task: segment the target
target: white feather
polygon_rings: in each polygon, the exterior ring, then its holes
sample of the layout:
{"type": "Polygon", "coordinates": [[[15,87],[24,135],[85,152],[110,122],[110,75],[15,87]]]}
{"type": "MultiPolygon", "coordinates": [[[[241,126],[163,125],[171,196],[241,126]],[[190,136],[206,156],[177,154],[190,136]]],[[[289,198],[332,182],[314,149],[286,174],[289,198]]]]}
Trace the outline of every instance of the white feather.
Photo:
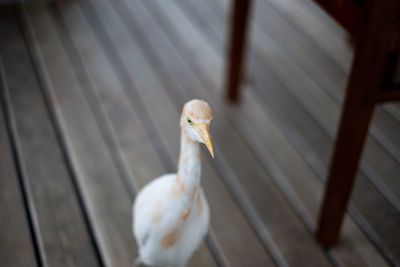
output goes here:
{"type": "Polygon", "coordinates": [[[133,230],[138,246],[140,260],[147,265],[156,266],[173,266],[180,267],[185,265],[193,253],[200,245],[208,230],[210,217],[209,207],[203,191],[200,186],[201,166],[199,154],[199,136],[192,127],[193,123],[187,119],[188,114],[194,114],[203,123],[210,120],[211,111],[205,101],[195,100],[187,103],[184,108],[181,118],[181,129],[182,127],[180,162],[178,168],[178,174],[167,174],[153,180],[142,188],[136,197],[133,209],[133,230]],[[171,233],[176,233],[175,238],[170,242],[171,246],[163,244],[163,240],[171,233]],[[205,112],[206,116],[202,114],[195,114],[197,108],[205,112]],[[178,189],[178,195],[173,193],[178,189]]]}

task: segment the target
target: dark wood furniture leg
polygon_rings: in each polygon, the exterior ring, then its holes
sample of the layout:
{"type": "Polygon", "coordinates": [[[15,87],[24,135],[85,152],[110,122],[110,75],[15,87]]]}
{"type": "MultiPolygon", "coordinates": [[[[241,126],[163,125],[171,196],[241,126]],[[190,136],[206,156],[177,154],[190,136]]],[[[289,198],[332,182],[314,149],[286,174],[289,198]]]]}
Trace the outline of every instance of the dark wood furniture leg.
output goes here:
{"type": "Polygon", "coordinates": [[[246,37],[247,27],[249,19],[251,0],[233,0],[233,4],[232,13],[230,34],[229,43],[230,47],[228,53],[227,87],[227,94],[230,101],[237,102],[239,98],[239,90],[242,74],[244,53],[246,41],[246,37]]]}
{"type": "Polygon", "coordinates": [[[320,215],[318,228],[316,234],[317,240],[323,245],[328,247],[334,245],[338,239],[343,219],[358,169],[359,162],[373,112],[379,98],[380,90],[389,55],[387,46],[390,40],[386,39],[390,36],[389,31],[397,17],[391,9],[395,8],[394,1],[388,0],[373,0],[368,2],[367,16],[367,25],[358,37],[355,56],[345,98],[338,132],[330,167],[326,190],[320,215]]]}
{"type": "Polygon", "coordinates": [[[332,158],[327,184],[320,216],[318,228],[316,235],[319,242],[323,245],[328,247],[336,243],[338,239],[341,226],[358,169],[359,162],[373,112],[375,105],[367,100],[365,92],[360,92],[356,93],[351,91],[347,96],[344,105],[341,120],[332,158]]]}

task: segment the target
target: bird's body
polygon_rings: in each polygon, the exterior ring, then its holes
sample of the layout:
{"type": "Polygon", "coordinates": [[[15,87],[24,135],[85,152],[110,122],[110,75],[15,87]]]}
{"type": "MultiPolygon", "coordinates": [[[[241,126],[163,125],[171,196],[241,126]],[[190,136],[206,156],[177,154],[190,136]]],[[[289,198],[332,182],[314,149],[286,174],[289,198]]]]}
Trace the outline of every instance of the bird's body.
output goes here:
{"type": "Polygon", "coordinates": [[[148,265],[161,266],[183,266],[200,244],[207,231],[209,222],[209,209],[201,189],[199,189],[198,196],[199,200],[195,199],[191,204],[190,196],[184,196],[185,200],[177,199],[173,196],[165,195],[165,191],[173,191],[177,178],[177,174],[167,174],[156,179],[145,187],[138,196],[134,210],[135,218],[145,218],[134,225],[134,230],[137,239],[140,252],[140,257],[143,262],[148,265]]]}
{"type": "Polygon", "coordinates": [[[144,187],[137,195],[133,208],[133,230],[138,246],[140,261],[150,266],[168,266],[183,267],[201,243],[207,232],[210,218],[209,209],[205,196],[200,184],[201,169],[199,141],[205,143],[213,156],[211,143],[208,132],[208,126],[212,117],[211,110],[206,102],[199,100],[192,100],[185,105],[181,118],[181,148],[178,166],[178,173],[164,175],[153,180],[144,187]]]}

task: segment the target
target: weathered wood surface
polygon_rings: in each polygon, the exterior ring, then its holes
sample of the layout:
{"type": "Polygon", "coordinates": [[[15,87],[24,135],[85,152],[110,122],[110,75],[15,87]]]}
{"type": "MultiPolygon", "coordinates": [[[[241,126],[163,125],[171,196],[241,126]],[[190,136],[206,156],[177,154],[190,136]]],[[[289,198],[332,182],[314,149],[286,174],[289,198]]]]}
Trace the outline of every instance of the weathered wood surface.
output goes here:
{"type": "MultiPolygon", "coordinates": [[[[0,59],[0,77],[1,81],[0,88],[1,92],[0,127],[0,148],[1,146],[0,156],[0,228],[2,232],[0,240],[0,264],[3,266],[20,266],[35,267],[39,265],[35,254],[34,241],[32,235],[32,226],[28,214],[28,206],[21,187],[21,180],[19,179],[12,149],[10,135],[7,133],[8,127],[5,122],[5,114],[3,111],[5,108],[6,94],[5,90],[6,82],[2,62],[0,59]]],[[[1,25],[0,32],[0,36],[4,36],[3,33],[4,28],[1,25]]]]}
{"type": "MultiPolygon", "coordinates": [[[[244,136],[248,136],[248,140],[251,140],[250,144],[255,151],[259,152],[259,158],[266,159],[264,162],[265,166],[269,169],[272,167],[276,168],[271,162],[271,158],[266,155],[265,150],[263,153],[259,147],[261,146],[260,142],[256,142],[261,138],[265,144],[271,143],[269,145],[272,149],[274,156],[278,153],[276,148],[279,147],[278,151],[281,151],[281,155],[279,158],[280,162],[283,166],[282,171],[285,173],[289,173],[288,177],[297,183],[295,187],[293,187],[295,191],[300,191],[308,190],[310,186],[316,188],[317,184],[310,183],[307,187],[301,182],[303,180],[298,180],[297,176],[305,172],[304,167],[302,169],[298,164],[296,164],[290,160],[284,158],[289,156],[290,154],[281,144],[278,146],[275,139],[271,142],[270,126],[268,128],[264,117],[268,114],[262,115],[262,110],[258,117],[256,112],[255,112],[254,108],[261,105],[256,102],[252,102],[249,100],[242,103],[243,110],[242,108],[241,112],[246,112],[249,108],[254,110],[252,112],[248,112],[248,117],[242,120],[244,125],[248,124],[249,120],[253,122],[252,130],[244,131],[242,135],[244,136]],[[254,135],[254,129],[263,129],[262,134],[258,135],[254,135]],[[293,166],[296,165],[298,169],[294,168],[290,168],[290,166],[293,166]],[[253,138],[249,138],[252,133],[253,138]],[[250,103],[247,105],[244,103],[250,103]]],[[[216,65],[215,60],[211,63],[210,60],[218,57],[214,52],[208,57],[199,57],[196,62],[204,62],[204,69],[206,70],[210,69],[205,66],[212,66],[216,65]]],[[[209,76],[213,76],[216,81],[213,86],[208,83],[204,84],[205,88],[211,88],[216,87],[217,89],[219,84],[218,79],[220,79],[218,75],[218,70],[212,69],[207,77],[209,81],[209,76]]],[[[314,210],[314,215],[318,204],[318,198],[313,201],[309,193],[303,195],[307,197],[306,198],[310,199],[311,206],[314,210]]],[[[294,198],[292,204],[297,205],[294,203],[298,202],[292,192],[289,190],[287,194],[289,198],[294,198]]],[[[196,5],[192,10],[202,10],[199,3],[195,1],[196,5]]],[[[239,124],[238,129],[241,130],[249,128],[249,126],[245,126],[239,124]]],[[[201,43],[197,37],[193,42],[193,47],[197,43],[201,43]]],[[[282,183],[282,177],[276,177],[277,183],[282,183]]],[[[197,50],[203,52],[198,54],[202,55],[204,52],[204,47],[203,50],[197,50]]],[[[275,171],[274,174],[279,175],[279,171],[275,171]]],[[[240,112],[234,113],[239,117],[240,112]]],[[[195,71],[200,75],[200,70],[195,71]]],[[[312,220],[308,215],[308,221],[312,220]]],[[[190,39],[193,39],[193,34],[192,34],[190,39]]],[[[178,3],[182,3],[182,6],[186,6],[181,2],[178,3]]],[[[211,32],[210,34],[205,36],[211,36],[211,32]]],[[[308,177],[308,175],[304,175],[304,177],[308,177]]],[[[214,41],[214,38],[209,38],[214,41]]],[[[282,187],[285,188],[283,183],[282,187]]],[[[215,21],[210,19],[209,21],[215,21]]],[[[365,239],[364,242],[368,242],[365,239]]],[[[206,43],[204,46],[207,47],[206,43]]],[[[204,80],[207,81],[206,77],[204,80]]],[[[233,120],[236,122],[238,120],[233,120]]],[[[293,157],[290,157],[291,160],[293,157]]],[[[266,104],[267,106],[270,104],[266,104]]],[[[218,34],[221,35],[221,33],[218,34]]],[[[288,147],[288,145],[285,146],[288,147]]],[[[354,247],[357,248],[357,246],[354,247]]],[[[345,250],[342,251],[345,252],[345,250]]]]}
{"type": "Polygon", "coordinates": [[[61,33],[57,31],[46,8],[40,5],[25,6],[25,12],[33,38],[34,46],[36,50],[39,63],[42,69],[47,89],[47,95],[53,104],[53,111],[59,124],[59,128],[63,134],[63,139],[77,177],[78,182],[88,214],[89,220],[99,247],[103,263],[107,266],[130,266],[135,256],[135,244],[131,234],[131,201],[119,173],[111,154],[95,120],[97,114],[92,111],[85,98],[84,90],[88,90],[84,81],[77,69],[73,68],[64,48],[65,43],[60,38],[61,33]]]}
{"type": "MultiPolygon", "coordinates": [[[[212,57],[204,57],[197,59],[200,61],[204,58],[214,58],[214,56],[210,56],[212,57]]],[[[270,83],[266,82],[268,80],[264,80],[264,84],[266,84],[270,85],[270,83]]],[[[212,19],[206,20],[203,19],[203,21],[208,21],[206,22],[213,21],[212,19]]],[[[220,36],[224,36],[223,35],[219,33],[218,35],[220,36]]],[[[192,9],[194,10],[198,10],[198,6],[196,9],[192,9]]],[[[214,39],[216,38],[212,38],[212,41],[216,40],[214,39]]],[[[197,46],[200,47],[202,47],[202,45],[197,46]]],[[[272,96],[270,99],[274,99],[272,96]]],[[[206,28],[204,27],[198,27],[201,28],[206,28]]],[[[253,116],[255,115],[251,115],[250,118],[253,116]]],[[[257,150],[256,147],[258,146],[255,146],[256,151],[257,150]]],[[[277,88],[279,91],[279,86],[277,88]]],[[[286,105],[289,107],[290,107],[290,105],[286,105]]],[[[209,62],[208,65],[211,65],[209,62]]],[[[287,163],[290,164],[291,164],[291,162],[287,163]]],[[[265,105],[265,106],[269,106],[267,105],[269,104],[265,105]]],[[[206,88],[208,87],[206,86],[205,86],[206,88]]],[[[294,112],[296,111],[294,110],[293,110],[294,112]]],[[[264,88],[263,90],[265,90],[264,88]]],[[[310,133],[312,133],[311,131],[310,133]]],[[[182,5],[183,7],[183,4],[182,5]]],[[[207,17],[208,19],[208,16],[207,17]]],[[[195,42],[196,44],[196,41],[195,42]]],[[[198,41],[197,42],[198,44],[198,41]]],[[[265,76],[265,73],[264,74],[265,76]]]]}
{"type": "MultiPolygon", "coordinates": [[[[240,106],[231,106],[223,100],[224,63],[230,0],[174,1],[83,0],[24,4],[20,19],[11,14],[13,27],[4,28],[5,22],[1,20],[2,33],[20,34],[13,42],[0,43],[2,56],[7,55],[6,77],[11,81],[9,107],[13,111],[14,131],[11,136],[19,145],[18,155],[26,171],[26,187],[33,192],[30,207],[24,206],[24,193],[14,167],[12,151],[3,148],[0,154],[4,160],[0,174],[13,175],[15,180],[0,183],[16,194],[1,195],[11,205],[17,205],[13,221],[0,221],[12,230],[1,240],[0,265],[25,266],[40,264],[47,266],[130,266],[137,253],[131,230],[131,205],[136,192],[151,179],[164,173],[175,171],[179,148],[179,115],[182,104],[193,97],[207,100],[214,109],[214,119],[211,128],[216,155],[215,159],[203,154],[203,184],[212,212],[211,230],[205,243],[192,259],[189,266],[383,266],[398,263],[398,249],[400,182],[398,178],[400,144],[399,140],[400,114],[398,105],[389,105],[377,111],[348,217],[345,222],[342,240],[337,247],[325,251],[318,246],[312,235],[323,188],[323,183],[352,52],[344,40],[344,32],[311,2],[290,0],[256,1],[253,9],[251,41],[248,52],[249,66],[240,106]],[[32,233],[28,211],[33,211],[38,223],[32,233]],[[70,215],[50,219],[46,214],[66,213],[70,215]],[[18,229],[19,240],[10,241],[11,235],[18,229]],[[48,188],[40,197],[37,192],[42,188],[48,188]],[[17,258],[13,256],[24,252],[25,258],[17,258]],[[10,75],[23,70],[23,76],[10,75]],[[57,204],[56,196],[65,201],[57,204]],[[21,251],[12,249],[22,244],[21,251]],[[77,247],[86,252],[79,255],[77,247]],[[78,242],[70,242],[76,235],[78,242]],[[28,48],[33,57],[29,59],[28,48]]],[[[9,144],[8,135],[0,130],[0,143],[9,144]]],[[[1,205],[0,212],[10,214],[10,206],[1,205]]]]}
{"type": "MultiPolygon", "coordinates": [[[[330,154],[330,148],[331,140],[322,140],[319,133],[325,126],[324,121],[311,119],[316,116],[321,118],[320,112],[327,109],[322,106],[318,109],[308,113],[310,103],[319,105],[319,101],[323,103],[332,103],[329,96],[312,101],[308,98],[321,95],[321,88],[316,87],[316,83],[301,70],[305,65],[297,66],[286,55],[287,49],[279,49],[287,46],[288,40],[281,40],[278,44],[275,40],[277,36],[268,37],[269,31],[263,32],[260,25],[261,23],[256,20],[253,26],[252,40],[254,44],[253,49],[255,56],[250,56],[250,67],[248,73],[253,76],[248,79],[252,82],[252,87],[259,88],[258,93],[259,97],[265,94],[264,101],[271,99],[273,103],[264,105],[265,109],[275,105],[276,113],[280,114],[279,122],[289,119],[288,125],[283,128],[285,133],[301,154],[307,155],[309,163],[321,178],[325,177],[326,167],[320,163],[320,159],[328,162],[330,154]],[[313,93],[307,92],[300,94],[299,90],[309,89],[308,87],[316,88],[313,93]],[[300,140],[305,137],[306,143],[299,141],[299,136],[295,134],[300,133],[300,140]],[[312,150],[321,151],[322,154],[313,154],[312,150]],[[297,75],[293,77],[293,69],[297,71],[297,75]],[[298,112],[306,109],[303,116],[298,112]],[[286,88],[290,89],[289,94],[285,93],[286,88]],[[260,62],[259,58],[264,59],[260,62]],[[303,99],[298,100],[299,96],[303,99]]],[[[367,181],[360,181],[361,185],[356,190],[359,201],[358,205],[362,207],[364,216],[358,219],[358,223],[370,222],[366,226],[365,230],[373,229],[379,233],[370,232],[371,236],[389,238],[385,240],[375,239],[379,247],[384,243],[393,251],[388,251],[387,255],[390,259],[397,250],[396,240],[391,235],[385,236],[392,231],[385,231],[390,225],[394,231],[398,231],[398,216],[391,206],[386,204],[387,199],[391,199],[391,195],[397,191],[379,191],[367,181]],[[380,216],[371,216],[371,204],[381,207],[382,216],[390,220],[380,225],[380,216]]],[[[264,18],[271,18],[271,16],[263,16],[261,11],[256,18],[260,20],[264,18]]],[[[379,184],[388,177],[382,176],[378,182],[379,184]]],[[[375,158],[375,165],[379,164],[381,158],[375,158]]],[[[398,202],[391,202],[395,208],[398,202]]],[[[393,170],[393,179],[397,173],[393,170]]],[[[393,162],[390,158],[386,156],[389,162],[393,162]]],[[[224,1],[225,9],[228,1],[224,1]]],[[[299,51],[300,47],[297,47],[297,55],[299,51]]],[[[262,9],[256,6],[255,10],[262,9]]],[[[285,26],[279,23],[279,27],[285,26]]],[[[268,23],[273,24],[274,20],[268,23]]]]}
{"type": "Polygon", "coordinates": [[[99,266],[98,261],[89,232],[84,220],[83,212],[80,206],[70,173],[65,163],[61,149],[46,109],[40,87],[31,64],[30,59],[16,21],[7,23],[7,28],[10,33],[7,37],[7,42],[2,43],[1,51],[3,55],[4,72],[7,79],[9,98],[12,118],[15,124],[15,130],[21,166],[24,170],[23,174],[32,193],[32,199],[38,221],[38,225],[42,241],[46,264],[53,266],[65,266],[72,265],[99,266]]]}
{"type": "MultiPolygon", "coordinates": [[[[125,97],[129,99],[138,116],[142,116],[143,125],[147,126],[152,123],[154,125],[153,134],[163,141],[161,145],[157,147],[157,152],[162,156],[161,150],[165,150],[168,158],[164,159],[167,169],[176,171],[176,160],[179,150],[179,129],[178,125],[180,108],[176,109],[169,100],[165,92],[165,88],[154,75],[150,65],[139,52],[140,48],[123,23],[117,20],[111,5],[106,1],[97,1],[96,4],[87,4],[83,6],[92,20],[97,16],[102,22],[94,20],[96,26],[102,25],[110,37],[109,42],[103,42],[102,46],[110,58],[114,48],[118,54],[113,57],[115,69],[122,73],[127,72],[130,76],[135,77],[134,84],[125,84],[125,92],[116,93],[114,88],[113,93],[117,98],[115,104],[119,106],[125,97]],[[142,111],[137,109],[137,98],[143,99],[142,111]],[[147,111],[151,117],[145,117],[147,111]],[[125,43],[130,45],[121,46],[125,43]],[[123,55],[130,55],[129,58],[123,55]]],[[[216,173],[206,161],[203,167],[204,183],[207,191],[216,193],[206,193],[211,207],[213,218],[211,232],[211,238],[215,238],[229,264],[233,266],[249,265],[271,265],[271,263],[250,227],[240,213],[226,189],[221,184],[216,173]],[[249,244],[249,247],[243,248],[241,243],[235,242],[238,238],[249,244]],[[235,229],[242,229],[234,236],[228,235],[235,229]]],[[[149,174],[143,174],[144,181],[140,185],[152,178],[149,174]]],[[[99,55],[95,58],[106,59],[99,55]]],[[[99,47],[97,52],[101,55],[99,47]]],[[[194,258],[194,263],[199,261],[194,258]]]]}
{"type": "MultiPolygon", "coordinates": [[[[25,181],[18,161],[17,148],[13,134],[15,131],[15,123],[14,118],[10,117],[12,112],[9,101],[9,96],[8,79],[5,72],[3,60],[4,55],[3,42],[1,42],[0,47],[0,148],[1,146],[0,156],[0,228],[2,232],[0,240],[0,264],[6,266],[30,266],[28,267],[40,266],[40,260],[37,254],[38,243],[36,241],[34,236],[35,228],[35,212],[32,208],[34,203],[29,203],[31,196],[30,192],[26,192],[25,181]]],[[[13,7],[0,10],[0,40],[4,40],[11,36],[17,34],[8,29],[8,25],[15,20],[15,15],[13,7]]]]}
{"type": "MultiPolygon", "coordinates": [[[[372,133],[365,150],[364,157],[365,160],[361,167],[360,178],[357,182],[358,186],[355,189],[354,197],[355,203],[358,210],[364,218],[360,218],[359,223],[363,220],[368,221],[369,226],[375,233],[383,239],[375,241],[379,243],[385,243],[388,250],[388,257],[398,254],[398,244],[391,234],[387,235],[385,233],[392,233],[398,231],[398,206],[399,202],[394,196],[399,192],[391,189],[398,187],[399,183],[398,175],[399,165],[382,144],[377,133],[377,127],[372,127],[372,133]],[[371,205],[380,206],[379,212],[381,212],[380,216],[371,214],[371,205]],[[383,224],[381,217],[387,218],[383,224]],[[388,200],[391,205],[386,205],[388,200]],[[387,231],[391,226],[392,230],[387,231]]],[[[259,71],[257,77],[266,77],[265,72],[269,72],[279,80],[285,84],[284,88],[287,88],[295,98],[295,102],[299,102],[306,110],[305,116],[309,118],[311,116],[315,121],[308,124],[318,126],[313,128],[305,127],[304,123],[297,123],[299,114],[293,114],[293,124],[298,124],[299,133],[305,132],[304,137],[311,146],[311,149],[317,151],[319,158],[323,160],[325,166],[327,166],[331,153],[329,147],[323,144],[331,141],[323,141],[319,144],[315,143],[316,139],[312,137],[312,133],[317,133],[321,128],[332,138],[335,132],[336,119],[339,113],[338,101],[330,95],[330,91],[326,92],[320,89],[333,88],[332,83],[328,86],[319,79],[320,75],[312,75],[307,78],[307,74],[293,76],[296,72],[291,71],[293,64],[288,60],[285,68],[280,70],[274,70],[283,65],[285,58],[284,53],[289,53],[281,51],[279,58],[279,64],[268,64],[265,71],[259,71]],[[289,74],[294,79],[287,78],[289,74]]],[[[265,60],[273,60],[277,58],[264,49],[264,55],[271,54],[265,60]]],[[[309,68],[304,60],[297,59],[297,61],[302,62],[301,68],[305,69],[309,68]]],[[[391,115],[378,111],[382,118],[385,117],[391,119],[391,115]]],[[[381,132],[389,133],[391,131],[380,129],[381,132]]],[[[287,43],[282,40],[278,45],[287,43]]],[[[275,39],[279,40],[278,36],[269,39],[275,39]]],[[[276,92],[282,94],[283,89],[276,92]]],[[[318,54],[316,50],[311,55],[318,54]]],[[[397,147],[392,142],[390,146],[397,147]]],[[[290,48],[285,50],[290,52],[290,48]]],[[[283,95],[283,100],[287,98],[283,95]]],[[[296,51],[295,47],[291,50],[296,51]]],[[[376,120],[377,123],[382,120],[376,120]]],[[[301,70],[298,68],[297,73],[301,70]]],[[[337,87],[337,91],[341,90],[337,87]]],[[[292,108],[287,108],[288,111],[292,108]]],[[[323,69],[330,69],[325,67],[323,69]]],[[[254,67],[253,70],[257,71],[254,67]]]]}
{"type": "MultiPolygon", "coordinates": [[[[98,113],[103,113],[103,118],[105,127],[113,141],[114,147],[119,149],[122,152],[120,156],[121,163],[120,168],[124,168],[125,179],[131,179],[126,183],[135,185],[131,190],[137,191],[153,178],[161,175],[166,171],[159,157],[146,132],[142,125],[139,116],[146,110],[141,110],[137,100],[131,105],[129,102],[129,98],[124,91],[136,86],[129,80],[119,79],[117,69],[113,67],[112,63],[108,62],[97,41],[85,21],[78,5],[70,5],[67,2],[66,5],[60,5],[56,14],[60,24],[64,24],[67,36],[70,47],[70,49],[75,49],[80,58],[74,58],[75,68],[78,68],[87,75],[87,79],[92,81],[91,86],[93,90],[88,98],[96,108],[98,113]]],[[[192,266],[214,266],[213,258],[204,246],[193,260],[192,266]]]]}
{"type": "MultiPolygon", "coordinates": [[[[170,82],[174,84],[173,88],[178,91],[173,96],[185,99],[198,96],[203,89],[202,97],[214,107],[214,119],[220,122],[214,126],[215,152],[220,155],[215,160],[216,166],[225,177],[225,181],[233,193],[239,198],[244,212],[255,211],[254,220],[259,220],[265,224],[268,229],[268,239],[264,240],[267,246],[273,246],[276,260],[282,264],[292,264],[303,261],[312,264],[328,264],[327,260],[313,241],[304,235],[304,226],[298,221],[281,196],[271,184],[269,179],[264,179],[269,176],[260,166],[243,141],[228,122],[221,111],[223,101],[208,94],[192,71],[186,67],[186,63],[177,51],[182,51],[182,55],[186,55],[192,49],[189,45],[183,53],[183,43],[187,40],[181,34],[176,32],[175,27],[187,28],[191,25],[183,19],[174,3],[169,3],[168,9],[165,2],[159,1],[143,2],[152,13],[139,21],[143,27],[148,27],[144,33],[152,46],[154,53],[158,53],[162,64],[166,66],[174,63],[173,68],[166,68],[162,70],[170,74],[170,82]],[[299,236],[303,241],[301,248],[290,241],[290,235],[299,236]],[[247,194],[244,202],[238,192],[247,194]],[[312,253],[314,259],[310,262],[309,257],[312,253]],[[287,221],[287,225],[282,225],[281,221],[287,221]],[[158,24],[150,20],[154,17],[158,24]],[[162,32],[170,32],[163,36],[162,32]],[[233,169],[227,169],[228,164],[233,169]],[[272,202],[276,203],[270,206],[272,202]]],[[[137,6],[131,8],[133,18],[138,18],[147,11],[137,6]]],[[[189,38],[194,38],[193,33],[189,38]]]]}
{"type": "MultiPolygon", "coordinates": [[[[315,119],[322,125],[324,130],[332,137],[334,137],[335,132],[342,99],[342,95],[339,91],[345,86],[346,77],[344,71],[336,67],[332,67],[328,64],[330,59],[328,55],[318,52],[319,47],[300,36],[302,31],[295,31],[284,19],[279,17],[285,15],[278,12],[266,12],[275,6],[268,5],[262,6],[258,9],[268,13],[259,19],[264,18],[262,24],[267,33],[273,36],[284,49],[286,53],[292,56],[293,60],[300,63],[310,78],[305,79],[304,83],[308,85],[303,87],[297,86],[288,86],[296,97],[305,105],[315,119]],[[288,42],[287,36],[296,37],[296,46],[285,46],[290,43],[288,42]],[[305,49],[306,53],[297,53],[298,45],[305,49]],[[311,55],[312,61],[305,55],[311,55]],[[333,72],[338,72],[333,76],[333,72]],[[272,27],[268,25],[277,25],[272,27]]],[[[361,168],[371,181],[377,185],[381,179],[386,188],[381,189],[396,195],[397,199],[392,200],[393,205],[399,202],[399,190],[400,182],[397,178],[397,170],[388,166],[398,166],[398,162],[391,152],[388,153],[388,148],[392,147],[394,151],[398,145],[395,145],[399,138],[395,136],[394,132],[400,131],[398,124],[394,123],[393,118],[383,110],[378,108],[375,117],[375,125],[372,126],[371,133],[365,153],[365,158],[366,164],[363,164],[361,168]],[[373,174],[382,178],[374,179],[373,174]],[[388,190],[391,188],[395,190],[388,190]]],[[[307,76],[306,73],[301,76],[307,76]]]]}

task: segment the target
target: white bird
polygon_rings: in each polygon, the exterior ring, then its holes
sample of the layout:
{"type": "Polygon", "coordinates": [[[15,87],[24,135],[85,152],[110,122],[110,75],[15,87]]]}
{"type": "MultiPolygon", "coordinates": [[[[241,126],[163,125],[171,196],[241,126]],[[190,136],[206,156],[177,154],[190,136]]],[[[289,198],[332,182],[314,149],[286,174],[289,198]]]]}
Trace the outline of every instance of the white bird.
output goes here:
{"type": "Polygon", "coordinates": [[[209,125],[212,119],[212,111],[208,104],[201,100],[191,100],[184,105],[180,119],[181,135],[181,143],[177,174],[166,174],[151,181],[141,189],[136,198],[133,207],[133,231],[138,247],[138,257],[134,264],[144,264],[152,266],[165,266],[184,267],[193,253],[200,245],[208,230],[210,217],[208,204],[200,184],[201,170],[200,150],[199,143],[205,143],[212,157],[214,157],[213,149],[209,132],[209,125]]]}

